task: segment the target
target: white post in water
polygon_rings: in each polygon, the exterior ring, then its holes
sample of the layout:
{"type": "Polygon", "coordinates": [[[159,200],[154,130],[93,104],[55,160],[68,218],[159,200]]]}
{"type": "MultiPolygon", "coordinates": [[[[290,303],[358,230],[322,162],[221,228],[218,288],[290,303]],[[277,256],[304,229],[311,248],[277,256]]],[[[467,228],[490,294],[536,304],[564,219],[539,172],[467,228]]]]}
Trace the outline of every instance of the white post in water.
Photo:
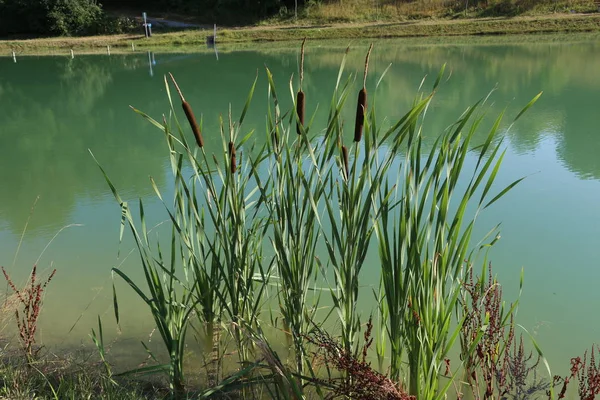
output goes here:
{"type": "Polygon", "coordinates": [[[145,37],[148,38],[149,36],[149,34],[147,22],[147,16],[146,12],[143,12],[144,27],[145,31],[145,37]]]}
{"type": "Polygon", "coordinates": [[[110,56],[111,54],[110,49],[110,45],[107,45],[107,55],[110,56]]]}
{"type": "Polygon", "coordinates": [[[73,49],[70,50],[71,58],[74,59],[74,53],[73,49]]]}
{"type": "Polygon", "coordinates": [[[13,49],[12,54],[14,63],[17,63],[16,54],[14,50],[13,49]]]}
{"type": "Polygon", "coordinates": [[[135,46],[134,42],[131,43],[132,51],[136,52],[135,51],[135,46]]]}

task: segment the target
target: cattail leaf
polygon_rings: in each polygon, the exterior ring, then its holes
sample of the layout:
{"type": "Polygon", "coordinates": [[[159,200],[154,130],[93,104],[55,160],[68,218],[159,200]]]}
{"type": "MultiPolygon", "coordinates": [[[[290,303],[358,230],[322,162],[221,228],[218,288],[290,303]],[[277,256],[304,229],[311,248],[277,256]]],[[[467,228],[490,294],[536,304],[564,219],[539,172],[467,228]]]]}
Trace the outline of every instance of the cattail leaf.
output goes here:
{"type": "Polygon", "coordinates": [[[119,269],[117,268],[113,268],[112,271],[121,277],[125,282],[129,284],[129,285],[138,295],[145,303],[149,304],[151,303],[149,299],[137,285],[124,273],[119,269]]]}
{"type": "Polygon", "coordinates": [[[163,124],[161,124],[157,121],[151,117],[147,114],[137,109],[132,106],[129,107],[136,113],[140,115],[150,122],[151,124],[164,131],[165,128],[163,124]]]}
{"type": "Polygon", "coordinates": [[[475,170],[477,170],[490,145],[499,127],[505,113],[504,109],[496,119],[493,126],[488,135],[485,142],[481,147],[480,154],[476,165],[475,170]]]}
{"type": "Polygon", "coordinates": [[[443,77],[446,67],[446,63],[444,63],[439,72],[436,80],[433,86],[433,90],[435,91],[439,85],[443,77]]]}
{"type": "Polygon", "coordinates": [[[392,65],[392,63],[389,63],[389,64],[383,72],[378,80],[376,84],[376,89],[378,88],[380,84],[383,80],[385,76],[391,67],[392,65]]]}
{"type": "Polygon", "coordinates": [[[254,93],[256,85],[258,78],[258,70],[257,73],[248,95],[243,109],[241,115],[239,119],[239,125],[241,126],[247,113],[249,107],[251,103],[254,93]]]}
{"type": "Polygon", "coordinates": [[[124,202],[118,194],[118,193],[115,187],[104,169],[100,164],[90,149],[88,149],[89,152],[92,157],[100,169],[113,195],[119,204],[121,206],[124,202]]]}
{"type": "Polygon", "coordinates": [[[120,322],[119,315],[119,309],[117,295],[116,288],[114,282],[114,280],[112,285],[113,299],[113,303],[114,313],[117,325],[119,325],[119,320],[120,322]]]}
{"type": "Polygon", "coordinates": [[[496,196],[489,202],[484,206],[484,209],[490,206],[502,197],[515,186],[523,180],[526,178],[524,177],[521,178],[516,180],[509,185],[504,189],[496,196]]]}
{"type": "Polygon", "coordinates": [[[501,154],[494,167],[488,179],[481,196],[479,203],[481,205],[486,197],[488,192],[490,189],[495,179],[504,157],[506,153],[505,149],[501,154]]]}
{"type": "Polygon", "coordinates": [[[169,364],[163,364],[159,365],[156,365],[138,368],[133,369],[113,375],[115,377],[124,377],[132,375],[150,375],[155,374],[161,372],[168,372],[171,368],[169,364]]]}
{"type": "Polygon", "coordinates": [[[342,75],[344,71],[348,53],[350,48],[348,46],[347,48],[340,64],[340,68],[339,68],[334,91],[337,92],[340,84],[342,75]]]}
{"type": "Polygon", "coordinates": [[[544,93],[542,92],[541,92],[535,96],[519,113],[515,118],[513,121],[513,123],[517,121],[528,109],[534,105],[541,96],[544,93]]]}

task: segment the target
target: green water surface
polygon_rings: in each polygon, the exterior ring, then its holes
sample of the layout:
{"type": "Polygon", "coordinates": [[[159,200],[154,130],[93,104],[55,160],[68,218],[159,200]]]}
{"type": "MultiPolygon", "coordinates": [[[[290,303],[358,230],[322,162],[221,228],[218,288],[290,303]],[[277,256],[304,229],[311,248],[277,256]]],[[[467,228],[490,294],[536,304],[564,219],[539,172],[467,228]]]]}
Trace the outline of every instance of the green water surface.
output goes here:
{"type": "MultiPolygon", "coordinates": [[[[266,64],[273,73],[285,109],[291,105],[289,78],[297,74],[298,50],[261,46],[252,51],[201,52],[67,56],[0,58],[0,263],[18,281],[24,280],[35,262],[43,272],[56,267],[57,274],[49,286],[40,325],[40,340],[47,345],[71,346],[90,342],[87,336],[101,314],[109,337],[118,336],[123,353],[144,359],[139,339],[148,339],[153,327],[146,309],[127,287],[117,280],[121,312],[120,334],[113,327],[111,266],[119,266],[141,279],[139,260],[128,237],[119,248],[120,210],[87,149],[91,150],[106,169],[124,198],[133,202],[140,196],[146,201],[150,226],[168,218],[154,196],[149,180],[150,175],[167,193],[171,180],[163,134],[129,109],[130,104],[160,120],[169,109],[162,75],[172,71],[197,114],[202,114],[208,152],[219,152],[218,115],[226,116],[230,103],[235,116],[240,114],[249,88],[258,72],[257,90],[245,124],[245,131],[256,128],[256,140],[263,141],[267,100],[266,64]]],[[[378,41],[373,52],[368,86],[372,91],[385,69],[392,64],[376,93],[378,114],[388,126],[408,109],[423,78],[428,75],[425,85],[429,88],[443,63],[452,76],[445,82],[427,115],[424,134],[432,139],[472,104],[495,89],[486,106],[493,117],[506,107],[509,120],[537,93],[545,91],[539,102],[505,135],[506,158],[498,178],[500,186],[526,175],[525,180],[479,219],[479,235],[501,222],[502,237],[489,255],[508,301],[518,296],[520,272],[524,267],[525,282],[517,320],[535,336],[556,371],[567,371],[569,360],[600,340],[600,321],[594,314],[600,304],[600,264],[598,253],[600,242],[600,43],[594,38],[545,41],[515,38],[513,42],[425,45],[402,41],[378,41]]],[[[304,87],[309,115],[316,111],[315,130],[322,129],[344,47],[317,41],[307,48],[304,87]]],[[[373,305],[370,287],[377,284],[377,254],[373,252],[364,270],[364,310],[368,313],[373,305]]],[[[358,43],[350,50],[346,71],[361,76],[367,44],[358,43]]],[[[3,318],[0,335],[12,337],[11,315],[3,318]]],[[[348,127],[353,125],[354,99],[347,104],[348,127]]]]}

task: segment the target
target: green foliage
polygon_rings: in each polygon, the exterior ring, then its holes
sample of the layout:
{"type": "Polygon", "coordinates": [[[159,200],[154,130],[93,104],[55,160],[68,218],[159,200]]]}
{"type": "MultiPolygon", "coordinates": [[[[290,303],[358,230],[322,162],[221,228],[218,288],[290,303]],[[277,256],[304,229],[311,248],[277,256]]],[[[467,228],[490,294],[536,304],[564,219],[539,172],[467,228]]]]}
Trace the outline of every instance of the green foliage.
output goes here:
{"type": "Polygon", "coordinates": [[[152,390],[146,390],[142,393],[142,386],[134,382],[113,382],[104,369],[85,360],[80,357],[75,358],[66,356],[60,357],[53,355],[37,361],[31,364],[24,361],[20,358],[13,357],[7,354],[2,354],[0,361],[0,398],[7,399],[90,399],[117,399],[130,400],[161,398],[152,390]]]}
{"type": "Polygon", "coordinates": [[[128,17],[119,17],[105,14],[97,22],[95,26],[96,33],[101,34],[118,34],[134,32],[137,30],[139,31],[139,25],[135,19],[128,17]]]}
{"type": "Polygon", "coordinates": [[[93,0],[55,0],[48,13],[49,28],[51,33],[63,36],[72,35],[79,35],[88,33],[92,33],[95,26],[102,16],[102,11],[99,5],[93,0]]]}
{"type": "MultiPolygon", "coordinates": [[[[147,367],[133,372],[142,373],[168,371],[172,389],[177,396],[184,393],[183,370],[187,328],[197,322],[203,328],[210,346],[221,339],[213,336],[215,324],[224,327],[225,342],[233,343],[241,365],[254,364],[257,357],[266,357],[273,371],[281,371],[279,359],[251,332],[260,332],[269,288],[275,287],[281,315],[296,352],[296,373],[314,372],[306,357],[306,340],[318,306],[318,298],[311,306],[309,292],[320,293],[314,277],[320,272],[333,280],[327,289],[332,299],[331,313],[339,323],[343,350],[348,356],[358,351],[361,316],[359,311],[361,271],[375,237],[378,245],[382,284],[379,306],[381,326],[391,344],[391,374],[395,382],[410,381],[410,394],[425,400],[441,400],[453,381],[440,388],[441,370],[465,323],[459,312],[464,280],[478,248],[473,248],[472,235],[477,217],[521,180],[497,190],[493,184],[503,159],[502,142],[497,136],[502,114],[479,146],[473,142],[484,116],[476,114],[484,100],[468,108],[446,131],[434,133],[435,143],[425,152],[423,121],[444,74],[443,68],[428,95],[420,94],[407,113],[388,129],[382,129],[373,104],[367,107],[366,96],[359,96],[358,109],[364,117],[364,137],[356,136],[349,150],[343,144],[345,120],[343,110],[353,76],[343,81],[345,56],[337,76],[326,126],[319,128],[303,121],[297,111],[283,111],[270,70],[266,70],[269,85],[266,124],[267,144],[260,147],[251,144],[254,130],[244,135],[241,128],[253,96],[256,82],[252,86],[240,116],[235,121],[230,107],[227,119],[220,118],[221,151],[212,157],[207,155],[202,136],[202,121],[198,124],[189,105],[171,74],[196,142],[189,142],[178,119],[167,81],[166,90],[172,110],[160,123],[142,112],[134,110],[165,134],[174,182],[173,201],[167,202],[153,180],[152,187],[168,213],[170,235],[166,253],[150,242],[141,199],[137,219],[109,179],[104,175],[122,211],[121,236],[128,225],[141,255],[145,283],[136,283],[120,269],[112,270],[124,280],[148,306],[169,356],[168,364],[147,367]],[[317,251],[320,241],[326,254],[321,261],[317,251]]],[[[277,376],[280,382],[293,382],[287,370],[277,376]]],[[[517,115],[517,119],[539,98],[539,94],[517,115]]],[[[482,247],[490,246],[497,240],[484,238],[482,247]]],[[[362,92],[366,93],[367,55],[362,92]]],[[[118,305],[115,294],[115,309],[118,321],[118,305]]],[[[481,339],[476,333],[473,343],[481,339]]]]}
{"type": "Polygon", "coordinates": [[[97,24],[102,20],[103,14],[101,6],[94,0],[0,0],[0,35],[16,34],[69,35],[79,35],[96,33],[97,24]]]}

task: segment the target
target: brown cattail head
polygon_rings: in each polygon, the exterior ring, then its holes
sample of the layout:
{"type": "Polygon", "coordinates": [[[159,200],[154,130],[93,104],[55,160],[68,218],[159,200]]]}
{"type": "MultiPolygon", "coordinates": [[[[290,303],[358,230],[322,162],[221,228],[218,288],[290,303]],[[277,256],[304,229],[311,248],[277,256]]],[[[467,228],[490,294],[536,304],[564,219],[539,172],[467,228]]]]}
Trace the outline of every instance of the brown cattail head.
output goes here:
{"type": "Polygon", "coordinates": [[[300,88],[297,94],[296,108],[299,120],[297,124],[297,134],[301,134],[300,125],[304,127],[305,105],[305,95],[302,89],[303,82],[304,76],[304,59],[306,38],[304,38],[302,42],[301,50],[300,73],[300,88]]]}
{"type": "Polygon", "coordinates": [[[359,93],[358,98],[357,110],[355,128],[355,132],[354,141],[357,142],[361,141],[364,124],[364,118],[366,114],[367,104],[367,98],[366,83],[368,72],[369,63],[370,55],[374,44],[371,44],[366,55],[364,72],[363,81],[363,87],[359,93]]]}
{"type": "Polygon", "coordinates": [[[236,171],[237,167],[236,160],[236,152],[234,144],[231,140],[229,143],[230,167],[230,170],[233,175],[236,171]]]}
{"type": "Polygon", "coordinates": [[[197,145],[201,148],[204,146],[203,138],[199,127],[197,123],[191,107],[186,101],[182,102],[182,106],[195,137],[197,145]]]}
{"type": "Polygon", "coordinates": [[[344,144],[342,147],[343,164],[344,164],[345,179],[348,180],[349,178],[349,166],[348,149],[344,144]]]}
{"type": "Polygon", "coordinates": [[[367,104],[367,90],[363,87],[360,91],[358,97],[357,111],[356,116],[354,142],[360,142],[362,135],[364,124],[364,120],[366,112],[367,104]]]}
{"type": "Polygon", "coordinates": [[[304,126],[305,108],[305,95],[304,93],[301,89],[297,94],[297,98],[296,107],[298,116],[297,129],[297,134],[301,134],[301,131],[300,126],[304,126]]]}
{"type": "Polygon", "coordinates": [[[198,124],[197,123],[191,107],[184,97],[181,90],[178,85],[171,73],[169,73],[170,77],[174,84],[182,102],[182,107],[194,134],[197,145],[201,148],[204,146],[203,138],[198,124]]]}

